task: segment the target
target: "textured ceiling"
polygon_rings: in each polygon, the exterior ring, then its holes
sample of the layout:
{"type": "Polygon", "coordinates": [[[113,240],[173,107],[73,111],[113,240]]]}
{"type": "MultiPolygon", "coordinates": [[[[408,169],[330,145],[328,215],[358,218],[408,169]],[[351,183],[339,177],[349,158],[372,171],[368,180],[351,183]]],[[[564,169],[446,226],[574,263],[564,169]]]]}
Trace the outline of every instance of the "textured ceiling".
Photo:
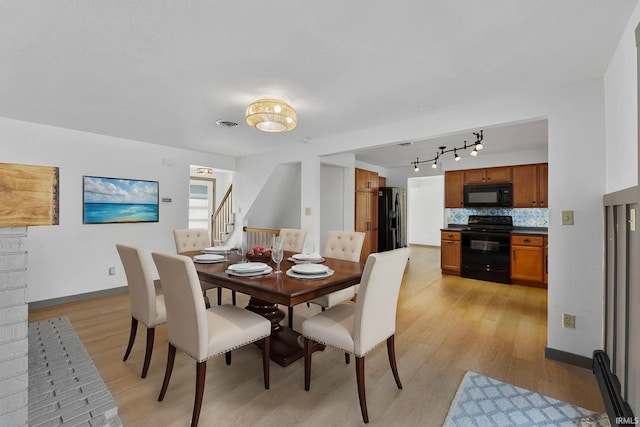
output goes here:
{"type": "Polygon", "coordinates": [[[0,1],[0,116],[166,145],[235,156],[258,153],[342,133],[416,117],[470,98],[550,87],[603,75],[636,0],[484,0],[433,1],[409,0],[398,3],[377,0],[329,1],[204,1],[132,0],[38,1],[0,1]],[[249,102],[269,94],[287,100],[298,112],[298,128],[286,134],[264,134],[244,125],[244,110],[249,102]],[[239,128],[229,129],[214,125],[219,118],[239,122],[239,128]]]}

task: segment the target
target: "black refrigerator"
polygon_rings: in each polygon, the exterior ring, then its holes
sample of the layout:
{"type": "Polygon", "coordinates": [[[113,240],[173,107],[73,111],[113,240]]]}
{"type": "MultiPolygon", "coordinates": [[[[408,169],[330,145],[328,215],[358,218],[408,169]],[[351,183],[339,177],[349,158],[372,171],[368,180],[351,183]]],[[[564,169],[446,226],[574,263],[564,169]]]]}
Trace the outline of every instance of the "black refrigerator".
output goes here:
{"type": "Polygon", "coordinates": [[[378,251],[381,252],[407,246],[406,229],[406,190],[402,188],[392,187],[380,187],[378,194],[378,251]]]}

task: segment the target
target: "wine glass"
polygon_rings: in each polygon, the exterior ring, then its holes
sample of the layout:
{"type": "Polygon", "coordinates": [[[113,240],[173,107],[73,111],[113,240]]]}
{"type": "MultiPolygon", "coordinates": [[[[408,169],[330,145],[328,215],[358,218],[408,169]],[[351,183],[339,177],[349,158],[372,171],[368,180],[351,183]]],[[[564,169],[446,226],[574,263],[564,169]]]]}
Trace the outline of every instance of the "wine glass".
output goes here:
{"type": "Polygon", "coordinates": [[[276,269],[275,273],[277,274],[281,273],[280,264],[283,258],[283,254],[282,239],[279,237],[274,237],[273,242],[271,253],[271,258],[276,264],[276,269]]]}
{"type": "Polygon", "coordinates": [[[245,253],[244,248],[241,244],[240,246],[236,248],[236,254],[238,259],[238,263],[244,263],[245,261],[245,253]]]}

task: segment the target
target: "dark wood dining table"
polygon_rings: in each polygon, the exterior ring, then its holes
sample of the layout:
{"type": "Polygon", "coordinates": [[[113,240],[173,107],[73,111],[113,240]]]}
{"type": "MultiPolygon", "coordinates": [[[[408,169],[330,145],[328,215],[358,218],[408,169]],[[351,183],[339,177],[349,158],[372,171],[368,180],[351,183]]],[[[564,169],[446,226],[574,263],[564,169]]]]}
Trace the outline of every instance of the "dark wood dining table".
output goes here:
{"type": "MultiPolygon", "coordinates": [[[[240,256],[233,253],[226,254],[228,261],[217,263],[194,263],[204,290],[216,287],[222,287],[248,295],[250,299],[246,309],[257,313],[270,320],[272,325],[271,359],[282,366],[286,366],[303,357],[303,350],[298,339],[300,333],[280,323],[286,314],[278,308],[278,304],[290,307],[313,299],[360,283],[364,265],[358,262],[348,261],[330,258],[325,258],[324,264],[334,271],[334,275],[321,279],[300,279],[288,276],[285,272],[295,264],[290,258],[295,253],[285,252],[281,267],[282,273],[275,274],[276,264],[269,260],[264,262],[273,267],[274,271],[266,275],[247,277],[235,276],[226,273],[227,267],[240,261],[240,256]]],[[[202,254],[198,251],[180,253],[191,257],[202,254]]],[[[314,350],[322,350],[324,346],[318,345],[314,350]]]]}

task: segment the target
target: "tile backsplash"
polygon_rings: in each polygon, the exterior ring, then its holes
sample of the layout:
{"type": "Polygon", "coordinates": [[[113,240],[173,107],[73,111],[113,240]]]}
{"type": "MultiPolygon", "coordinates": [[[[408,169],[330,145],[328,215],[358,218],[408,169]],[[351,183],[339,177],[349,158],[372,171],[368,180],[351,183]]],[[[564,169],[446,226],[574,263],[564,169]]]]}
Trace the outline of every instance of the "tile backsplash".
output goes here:
{"type": "Polygon", "coordinates": [[[445,210],[445,218],[447,224],[467,224],[469,215],[508,215],[513,217],[513,226],[524,227],[548,227],[548,208],[449,208],[445,210]]]}

